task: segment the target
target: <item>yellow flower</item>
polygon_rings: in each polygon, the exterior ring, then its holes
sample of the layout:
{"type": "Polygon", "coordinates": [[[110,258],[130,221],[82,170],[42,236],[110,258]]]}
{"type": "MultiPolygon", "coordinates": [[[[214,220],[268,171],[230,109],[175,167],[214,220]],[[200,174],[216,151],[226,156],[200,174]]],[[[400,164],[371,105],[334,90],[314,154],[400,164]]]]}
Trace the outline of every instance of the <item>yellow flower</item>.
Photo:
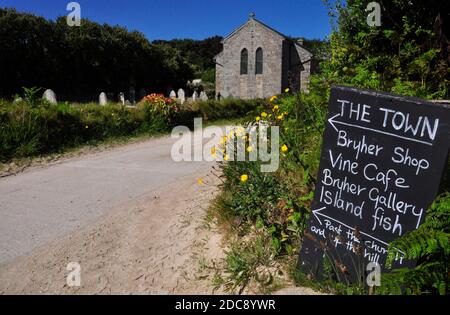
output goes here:
{"type": "Polygon", "coordinates": [[[256,116],[256,120],[258,123],[261,119],[262,118],[258,116],[257,118],[256,116]]]}
{"type": "Polygon", "coordinates": [[[262,112],[261,115],[261,117],[265,118],[269,115],[265,112],[262,112]]]}
{"type": "Polygon", "coordinates": [[[215,155],[216,153],[216,147],[212,147],[214,148],[211,148],[211,155],[215,155]]]}
{"type": "Polygon", "coordinates": [[[247,174],[243,174],[243,176],[242,174],[240,178],[241,182],[243,182],[244,183],[248,181],[248,177],[249,178],[247,174]]]}
{"type": "Polygon", "coordinates": [[[290,91],[289,87],[288,89],[287,87],[285,90],[285,93],[289,93],[290,91]]]}
{"type": "Polygon", "coordinates": [[[278,121],[279,120],[283,120],[284,116],[282,115],[278,115],[280,116],[277,116],[278,121]]]}
{"type": "Polygon", "coordinates": [[[225,136],[221,139],[220,144],[222,144],[222,145],[227,143],[228,138],[229,137],[225,136]]]}
{"type": "Polygon", "coordinates": [[[229,159],[229,155],[227,154],[225,154],[224,159],[224,161],[228,161],[229,159]]]}
{"type": "Polygon", "coordinates": [[[248,154],[249,153],[253,152],[253,148],[252,147],[248,147],[247,150],[248,154]]]}
{"type": "Polygon", "coordinates": [[[87,125],[84,127],[87,129],[90,127],[87,125]]]}
{"type": "Polygon", "coordinates": [[[201,185],[200,186],[204,184],[204,182],[202,178],[201,178],[199,179],[198,179],[197,183],[199,184],[197,185],[201,185]]]}
{"type": "Polygon", "coordinates": [[[268,117],[268,118],[272,118],[272,114],[271,113],[268,117]]]}
{"type": "Polygon", "coordinates": [[[285,145],[284,144],[281,148],[281,151],[285,153],[288,151],[288,147],[285,145]]]}
{"type": "Polygon", "coordinates": [[[277,96],[273,96],[270,98],[270,102],[272,102],[276,100],[277,98],[277,96]]]}
{"type": "Polygon", "coordinates": [[[279,106],[277,105],[276,104],[273,108],[273,110],[274,112],[279,110],[279,106]]]}

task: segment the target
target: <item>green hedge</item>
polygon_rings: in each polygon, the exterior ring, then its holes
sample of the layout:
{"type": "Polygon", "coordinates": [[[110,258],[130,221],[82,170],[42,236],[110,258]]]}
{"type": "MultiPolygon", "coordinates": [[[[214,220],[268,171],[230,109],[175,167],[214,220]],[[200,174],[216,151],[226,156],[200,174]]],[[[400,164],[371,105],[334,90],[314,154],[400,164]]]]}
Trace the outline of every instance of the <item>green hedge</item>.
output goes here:
{"type": "Polygon", "coordinates": [[[15,104],[0,100],[0,161],[4,162],[13,158],[26,157],[60,151],[65,148],[110,138],[133,135],[141,133],[156,134],[170,131],[174,126],[181,125],[192,127],[195,117],[201,117],[210,121],[220,119],[236,118],[241,117],[255,109],[259,102],[253,101],[228,100],[220,102],[214,101],[200,102],[183,107],[181,111],[173,115],[169,121],[152,113],[144,107],[129,108],[114,104],[102,107],[95,104],[76,104],[61,103],[57,105],[41,104],[37,106],[32,106],[26,101],[15,104]]]}

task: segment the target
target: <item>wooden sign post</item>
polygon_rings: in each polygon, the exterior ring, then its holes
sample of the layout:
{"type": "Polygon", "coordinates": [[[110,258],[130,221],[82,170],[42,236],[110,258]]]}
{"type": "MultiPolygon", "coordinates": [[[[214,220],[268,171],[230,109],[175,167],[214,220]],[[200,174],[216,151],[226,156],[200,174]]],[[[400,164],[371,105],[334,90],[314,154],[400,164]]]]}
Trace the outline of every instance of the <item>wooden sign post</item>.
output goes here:
{"type": "MultiPolygon", "coordinates": [[[[416,229],[424,222],[426,211],[435,199],[448,155],[450,143],[450,107],[413,98],[343,87],[332,87],[327,126],[325,132],[321,160],[311,218],[303,242],[299,263],[301,269],[320,279],[324,271],[324,265],[338,272],[340,276],[351,282],[363,279],[367,264],[373,262],[379,263],[383,271],[389,243],[408,232],[416,229]]],[[[404,260],[400,253],[393,262],[393,268],[413,266],[414,262],[404,260]]]]}

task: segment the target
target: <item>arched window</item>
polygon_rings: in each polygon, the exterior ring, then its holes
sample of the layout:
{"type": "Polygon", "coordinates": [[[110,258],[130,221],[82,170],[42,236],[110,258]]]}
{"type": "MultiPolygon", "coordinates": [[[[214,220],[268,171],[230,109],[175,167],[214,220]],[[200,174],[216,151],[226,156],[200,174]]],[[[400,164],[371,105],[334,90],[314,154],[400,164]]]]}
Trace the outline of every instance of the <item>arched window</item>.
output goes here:
{"type": "Polygon", "coordinates": [[[248,74],[248,52],[246,48],[244,48],[241,52],[241,58],[240,69],[240,73],[241,75],[245,75],[248,74]]]}
{"type": "Polygon", "coordinates": [[[258,48],[256,51],[256,58],[255,73],[258,74],[263,74],[263,52],[262,48],[258,48]]]}

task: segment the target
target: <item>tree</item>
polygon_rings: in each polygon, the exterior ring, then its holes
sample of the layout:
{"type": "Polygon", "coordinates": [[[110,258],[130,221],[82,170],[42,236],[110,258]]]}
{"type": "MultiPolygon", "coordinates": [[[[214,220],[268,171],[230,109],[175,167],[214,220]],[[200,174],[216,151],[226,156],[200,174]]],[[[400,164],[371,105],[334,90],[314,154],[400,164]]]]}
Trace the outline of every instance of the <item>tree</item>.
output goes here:
{"type": "Polygon", "coordinates": [[[83,19],[80,27],[69,27],[64,16],[54,21],[49,21],[31,14],[18,13],[13,9],[0,9],[0,67],[1,71],[0,86],[0,96],[8,97],[21,91],[22,87],[38,86],[55,90],[60,99],[67,100],[86,101],[95,100],[101,91],[117,93],[121,91],[127,93],[132,86],[137,90],[141,88],[165,94],[169,86],[182,86],[194,76],[192,68],[178,50],[167,45],[155,45],[150,43],[143,34],[135,31],[131,32],[120,26],[103,25],[83,19]]]}
{"type": "Polygon", "coordinates": [[[337,12],[337,28],[330,37],[331,49],[331,61],[328,65],[328,71],[329,77],[338,82],[410,95],[432,98],[449,96],[450,77],[449,42],[450,35],[448,31],[450,5],[449,1],[429,0],[418,0],[414,1],[404,0],[380,0],[382,12],[381,27],[372,27],[367,24],[367,1],[359,0],[348,0],[345,5],[338,0],[336,7],[330,7],[330,13],[337,12]]]}

